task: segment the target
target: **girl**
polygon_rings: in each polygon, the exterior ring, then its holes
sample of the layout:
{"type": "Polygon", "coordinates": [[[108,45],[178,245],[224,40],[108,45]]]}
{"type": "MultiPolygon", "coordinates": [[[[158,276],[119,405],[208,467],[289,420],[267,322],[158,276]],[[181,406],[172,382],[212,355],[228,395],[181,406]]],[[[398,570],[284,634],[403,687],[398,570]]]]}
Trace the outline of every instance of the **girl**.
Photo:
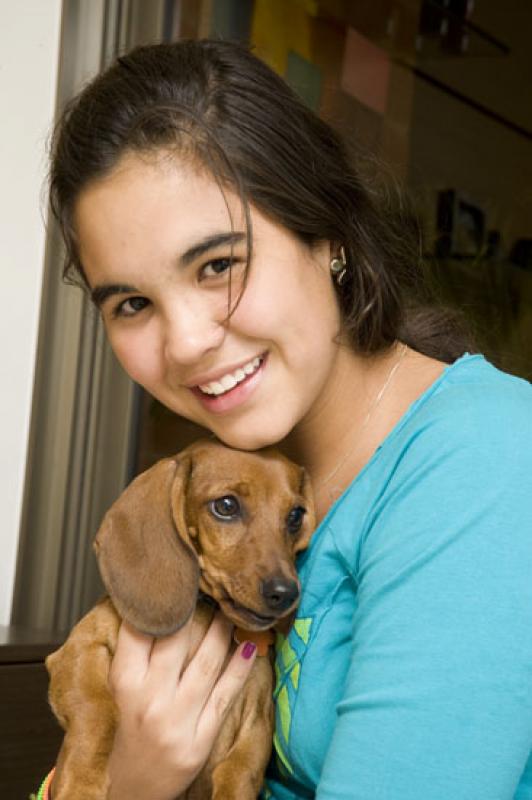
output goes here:
{"type": "MultiPolygon", "coordinates": [[[[66,242],[67,273],[76,272],[100,310],[111,345],[127,373],[169,409],[204,426],[229,446],[248,450],[275,444],[307,468],[312,480],[321,522],[299,566],[304,593],[294,628],[277,650],[277,721],[272,762],[262,795],[279,800],[316,797],[322,800],[524,800],[532,797],[532,588],[532,391],[528,383],[500,372],[479,355],[472,355],[444,318],[416,311],[421,279],[411,243],[414,230],[408,217],[379,209],[335,134],[297,99],[284,82],[240,45],[205,41],[143,47],[121,58],[68,106],[55,134],[51,175],[51,203],[66,242]]],[[[226,709],[245,681],[251,661],[239,650],[223,671],[231,631],[219,617],[195,660],[182,672],[188,629],[156,643],[123,624],[109,681],[122,715],[110,765],[111,799],[170,800],[185,790],[205,760],[226,709]]]]}

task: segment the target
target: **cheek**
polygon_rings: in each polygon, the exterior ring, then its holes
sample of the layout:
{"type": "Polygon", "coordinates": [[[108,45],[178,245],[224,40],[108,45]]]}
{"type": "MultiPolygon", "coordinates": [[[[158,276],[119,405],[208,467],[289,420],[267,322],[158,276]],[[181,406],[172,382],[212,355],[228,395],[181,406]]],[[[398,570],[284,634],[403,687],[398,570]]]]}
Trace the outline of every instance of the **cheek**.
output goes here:
{"type": "Polygon", "coordinates": [[[282,295],[279,294],[275,285],[271,285],[264,280],[262,276],[254,275],[244,290],[240,300],[232,316],[230,325],[237,326],[242,332],[258,336],[264,334],[270,336],[272,326],[282,314],[282,295]]]}
{"type": "Polygon", "coordinates": [[[234,324],[243,332],[269,339],[292,337],[299,340],[303,348],[316,340],[316,328],[333,338],[339,333],[341,321],[338,303],[329,275],[314,264],[295,260],[283,270],[274,265],[257,267],[246,288],[232,319],[234,324]]]}
{"type": "Polygon", "coordinates": [[[117,333],[107,329],[108,338],[112,349],[116,357],[125,371],[133,380],[147,388],[159,378],[159,359],[155,344],[150,339],[132,332],[123,332],[117,333]]]}

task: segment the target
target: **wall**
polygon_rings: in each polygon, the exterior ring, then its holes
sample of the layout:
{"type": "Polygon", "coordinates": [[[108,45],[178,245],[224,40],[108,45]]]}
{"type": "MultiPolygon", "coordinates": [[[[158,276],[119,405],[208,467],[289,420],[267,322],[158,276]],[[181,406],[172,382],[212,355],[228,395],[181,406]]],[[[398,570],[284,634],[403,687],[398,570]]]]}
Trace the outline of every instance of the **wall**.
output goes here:
{"type": "Polygon", "coordinates": [[[42,190],[45,172],[45,144],[54,112],[62,0],[27,0],[23,3],[0,0],[0,94],[3,112],[0,139],[0,265],[2,272],[2,312],[0,316],[0,362],[2,366],[2,390],[0,397],[0,504],[2,510],[2,526],[0,530],[0,625],[9,623],[24,483],[45,247],[44,210],[42,200],[42,190]]]}

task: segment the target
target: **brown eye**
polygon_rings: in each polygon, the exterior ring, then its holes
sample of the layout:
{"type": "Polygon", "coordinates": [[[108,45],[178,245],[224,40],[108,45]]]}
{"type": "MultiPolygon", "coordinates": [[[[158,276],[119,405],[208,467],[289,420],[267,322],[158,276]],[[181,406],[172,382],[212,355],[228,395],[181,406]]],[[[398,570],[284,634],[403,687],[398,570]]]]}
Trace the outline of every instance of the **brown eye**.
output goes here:
{"type": "Polygon", "coordinates": [[[113,317],[132,317],[144,309],[149,303],[147,298],[139,296],[135,296],[122,301],[116,308],[113,313],[113,317]]]}
{"type": "Polygon", "coordinates": [[[212,514],[217,518],[226,521],[240,518],[241,514],[240,504],[237,498],[233,495],[227,495],[210,501],[209,508],[212,514]]]}
{"type": "Polygon", "coordinates": [[[301,528],[306,510],[303,506],[295,506],[289,513],[287,517],[286,522],[287,529],[289,533],[294,534],[298,532],[301,528]]]}
{"type": "Polygon", "coordinates": [[[226,258],[221,258],[217,259],[214,259],[204,266],[201,272],[202,277],[216,277],[231,269],[233,263],[232,259],[226,258]]]}

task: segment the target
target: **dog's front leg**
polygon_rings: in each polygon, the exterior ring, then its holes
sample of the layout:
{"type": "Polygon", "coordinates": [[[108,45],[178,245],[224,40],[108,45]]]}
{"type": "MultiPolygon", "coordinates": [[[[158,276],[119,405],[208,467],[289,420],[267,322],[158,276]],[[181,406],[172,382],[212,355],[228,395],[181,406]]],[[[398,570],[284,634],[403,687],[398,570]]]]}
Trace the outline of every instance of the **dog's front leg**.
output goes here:
{"type": "Polygon", "coordinates": [[[263,784],[264,776],[271,752],[274,725],[273,690],[273,678],[270,660],[266,657],[258,657],[241,696],[235,705],[234,739],[225,756],[216,763],[212,775],[212,800],[256,800],[263,784]]]}
{"type": "Polygon", "coordinates": [[[103,720],[96,714],[84,713],[83,727],[74,724],[67,729],[58,759],[53,782],[53,800],[107,800],[109,785],[107,766],[113,743],[115,727],[108,713],[103,720]],[[91,736],[87,736],[86,725],[90,726],[91,736]]]}
{"type": "Polygon", "coordinates": [[[50,674],[50,703],[65,732],[65,736],[58,760],[53,782],[53,800],[106,800],[108,789],[107,764],[113,745],[117,716],[116,707],[108,687],[108,674],[120,622],[109,600],[98,605],[78,623],[63,646],[47,659],[46,665],[50,674]]]}

